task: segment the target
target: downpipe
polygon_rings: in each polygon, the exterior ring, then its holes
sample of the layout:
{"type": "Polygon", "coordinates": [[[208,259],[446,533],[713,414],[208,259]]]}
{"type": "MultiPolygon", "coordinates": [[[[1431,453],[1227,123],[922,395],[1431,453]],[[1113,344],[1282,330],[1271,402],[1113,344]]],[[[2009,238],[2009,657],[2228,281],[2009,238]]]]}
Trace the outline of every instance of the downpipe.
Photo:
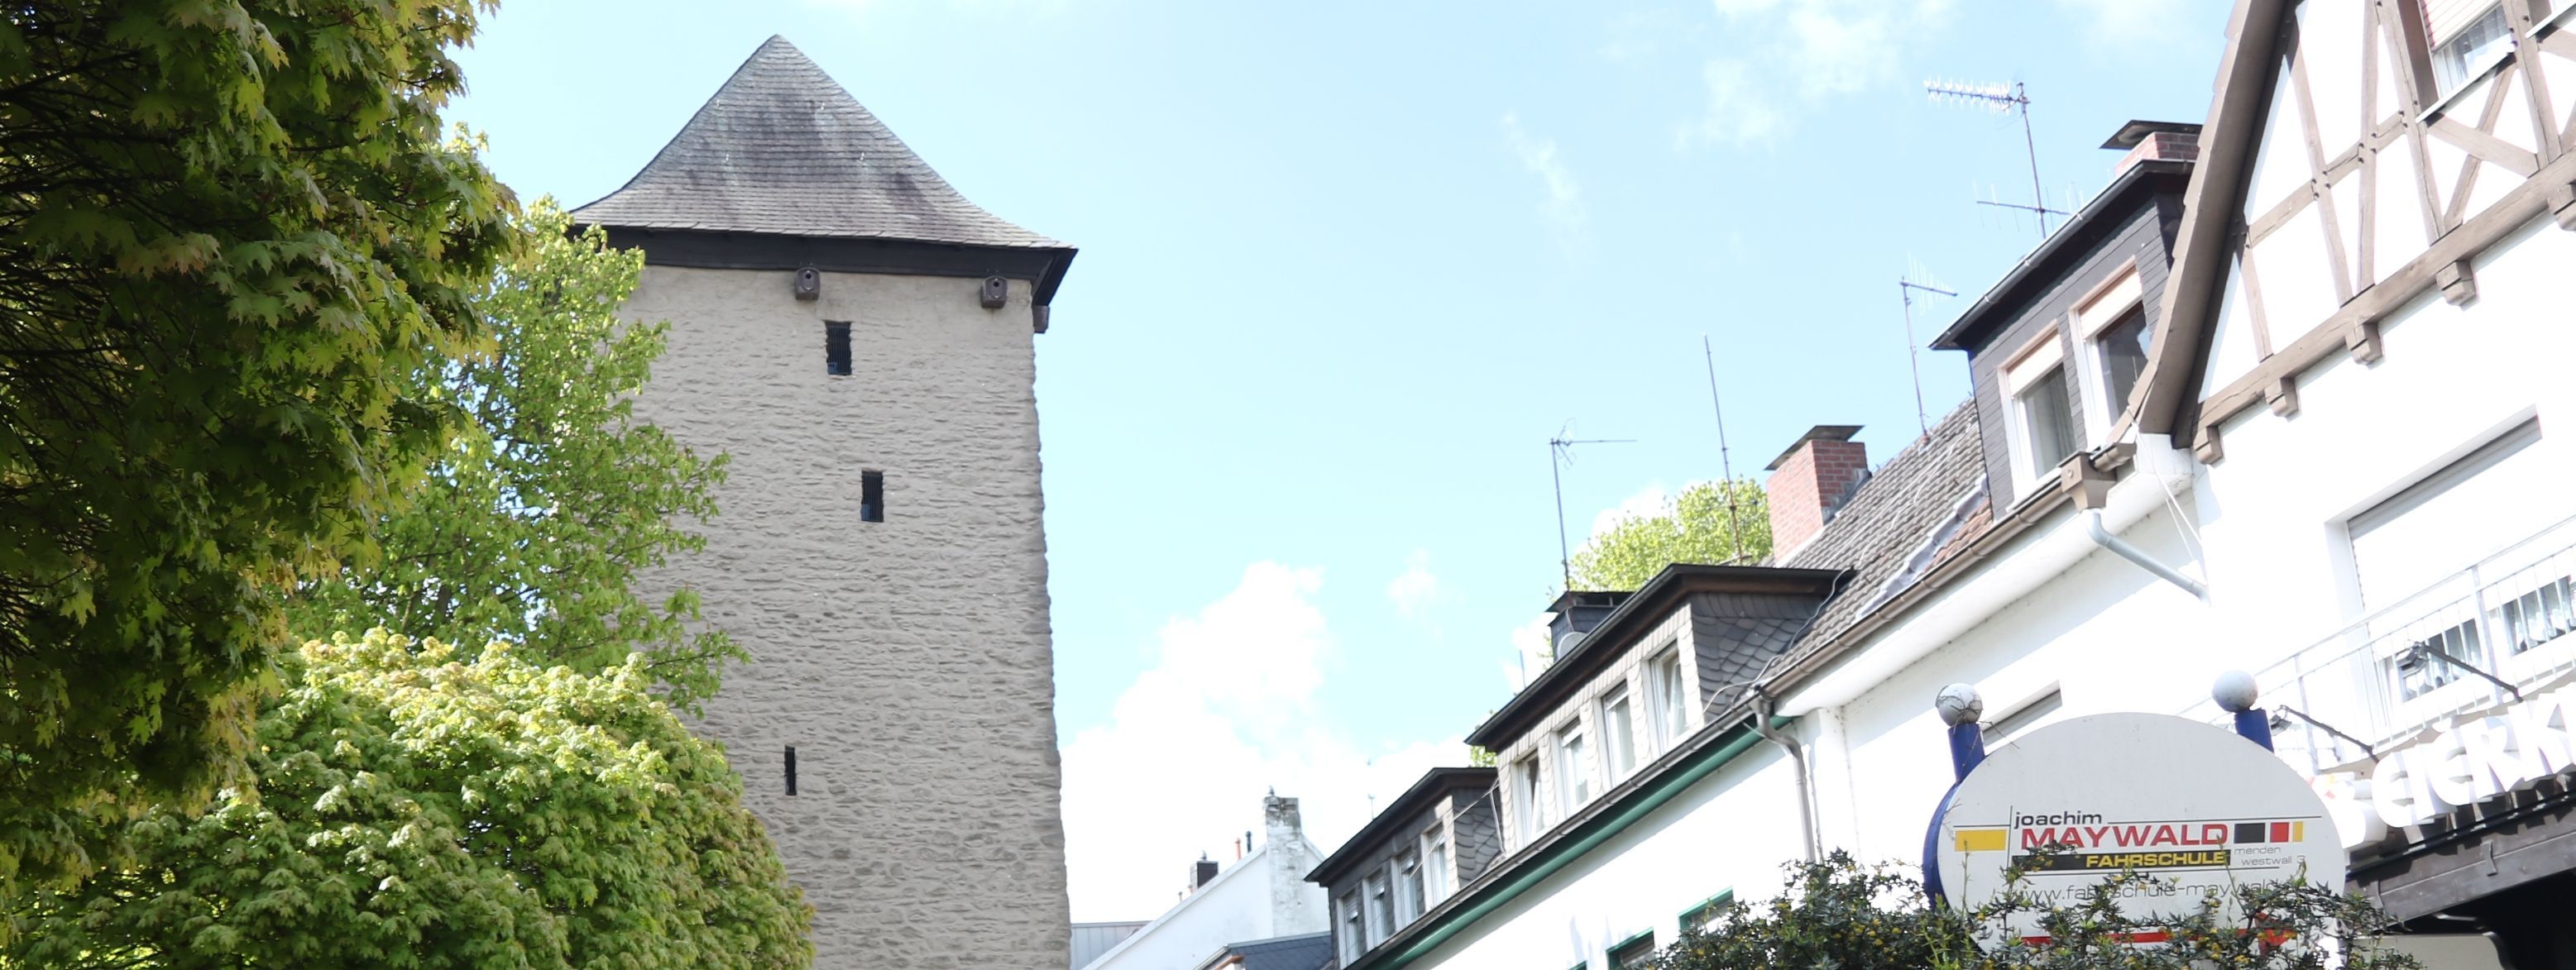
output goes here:
{"type": "Polygon", "coordinates": [[[1805,862],[1812,863],[1819,861],[1817,826],[1812,796],[1809,769],[1802,746],[1794,738],[1779,730],[1773,724],[1773,700],[1758,689],[1752,692],[1753,710],[1753,728],[1762,738],[1780,747],[1784,752],[1792,768],[1794,794],[1799,812],[1802,838],[1800,843],[1805,862]]]}
{"type": "Polygon", "coordinates": [[[2144,551],[2109,532],[2105,526],[2101,509],[2096,508],[2086,511],[2087,533],[2094,543],[2190,593],[2204,603],[2209,597],[2206,585],[2155,559],[2144,551]]]}

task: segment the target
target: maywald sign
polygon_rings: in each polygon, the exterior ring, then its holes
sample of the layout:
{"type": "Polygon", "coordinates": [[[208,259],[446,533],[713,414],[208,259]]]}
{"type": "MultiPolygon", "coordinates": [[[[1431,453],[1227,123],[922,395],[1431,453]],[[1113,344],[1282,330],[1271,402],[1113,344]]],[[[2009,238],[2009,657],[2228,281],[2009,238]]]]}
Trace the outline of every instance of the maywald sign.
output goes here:
{"type": "MultiPolygon", "coordinates": [[[[2153,877],[2157,885],[2126,888],[2121,909],[2140,918],[2187,912],[2200,905],[2204,889],[2240,883],[2300,880],[2339,888],[2345,880],[2345,852],[2320,800],[2304,778],[2260,745],[2220,728],[2173,716],[2123,713],[2075,718],[2037,731],[1988,755],[1958,786],[1936,836],[1940,883],[1949,899],[1966,909],[1990,902],[2003,887],[2007,867],[2025,871],[2024,891],[2042,900],[2072,901],[2097,891],[2110,874],[2133,869],[2153,877]]],[[[2011,931],[2036,934],[2035,918],[2015,913],[2011,931]]]]}

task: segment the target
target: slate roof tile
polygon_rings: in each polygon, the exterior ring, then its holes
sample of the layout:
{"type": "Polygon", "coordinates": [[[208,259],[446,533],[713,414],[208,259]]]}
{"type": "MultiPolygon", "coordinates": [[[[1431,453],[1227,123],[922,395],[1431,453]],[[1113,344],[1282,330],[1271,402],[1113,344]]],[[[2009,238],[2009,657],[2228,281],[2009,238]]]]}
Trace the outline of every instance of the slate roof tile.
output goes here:
{"type": "Polygon", "coordinates": [[[1992,521],[1978,497],[1985,472],[1974,399],[1963,403],[1922,438],[1877,469],[1850,497],[1818,534],[1779,565],[1799,568],[1852,569],[1858,573],[1821,611],[1780,666],[1789,666],[1826,648],[1877,608],[1967,545],[1992,521]]]}
{"type": "Polygon", "coordinates": [[[859,102],[782,37],[771,37],[748,59],[644,169],[615,192],[573,211],[576,222],[614,227],[828,237],[860,237],[973,246],[1059,248],[1065,245],[1004,221],[964,198],[859,102]]]}

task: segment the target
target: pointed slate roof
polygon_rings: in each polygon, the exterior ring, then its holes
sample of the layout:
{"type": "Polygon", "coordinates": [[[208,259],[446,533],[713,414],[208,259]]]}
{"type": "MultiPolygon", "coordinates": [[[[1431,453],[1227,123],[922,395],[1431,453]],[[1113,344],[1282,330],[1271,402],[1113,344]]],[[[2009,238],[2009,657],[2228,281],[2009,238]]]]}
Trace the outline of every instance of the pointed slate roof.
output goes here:
{"type": "Polygon", "coordinates": [[[648,165],[617,191],[573,211],[576,222],[616,228],[888,240],[984,247],[1070,248],[1000,219],[964,198],[863,106],[784,38],[773,35],[746,61],[648,165]]]}

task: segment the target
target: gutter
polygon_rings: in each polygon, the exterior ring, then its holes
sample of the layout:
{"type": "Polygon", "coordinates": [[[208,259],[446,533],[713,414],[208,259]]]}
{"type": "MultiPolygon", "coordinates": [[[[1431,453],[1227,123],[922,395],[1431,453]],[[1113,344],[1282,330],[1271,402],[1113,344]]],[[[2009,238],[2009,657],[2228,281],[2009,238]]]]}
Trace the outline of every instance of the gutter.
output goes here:
{"type": "MultiPolygon", "coordinates": [[[[1344,970],[1400,970],[1431,953],[1463,930],[1521,897],[1535,886],[1625,830],[1756,745],[1762,737],[1748,727],[1737,727],[1723,734],[1724,741],[1694,753],[1674,771],[1661,773],[1651,787],[1641,789],[1613,815],[1596,816],[1583,824],[1581,834],[1544,843],[1521,859],[1507,858],[1499,861],[1511,865],[1501,880],[1473,890],[1473,903],[1437,915],[1437,922],[1398,951],[1377,950],[1346,966],[1344,970]]],[[[1774,719],[1773,729],[1793,722],[1786,719],[1774,719]]],[[[1419,928],[1434,921],[1428,915],[1414,925],[1419,928]]]]}

